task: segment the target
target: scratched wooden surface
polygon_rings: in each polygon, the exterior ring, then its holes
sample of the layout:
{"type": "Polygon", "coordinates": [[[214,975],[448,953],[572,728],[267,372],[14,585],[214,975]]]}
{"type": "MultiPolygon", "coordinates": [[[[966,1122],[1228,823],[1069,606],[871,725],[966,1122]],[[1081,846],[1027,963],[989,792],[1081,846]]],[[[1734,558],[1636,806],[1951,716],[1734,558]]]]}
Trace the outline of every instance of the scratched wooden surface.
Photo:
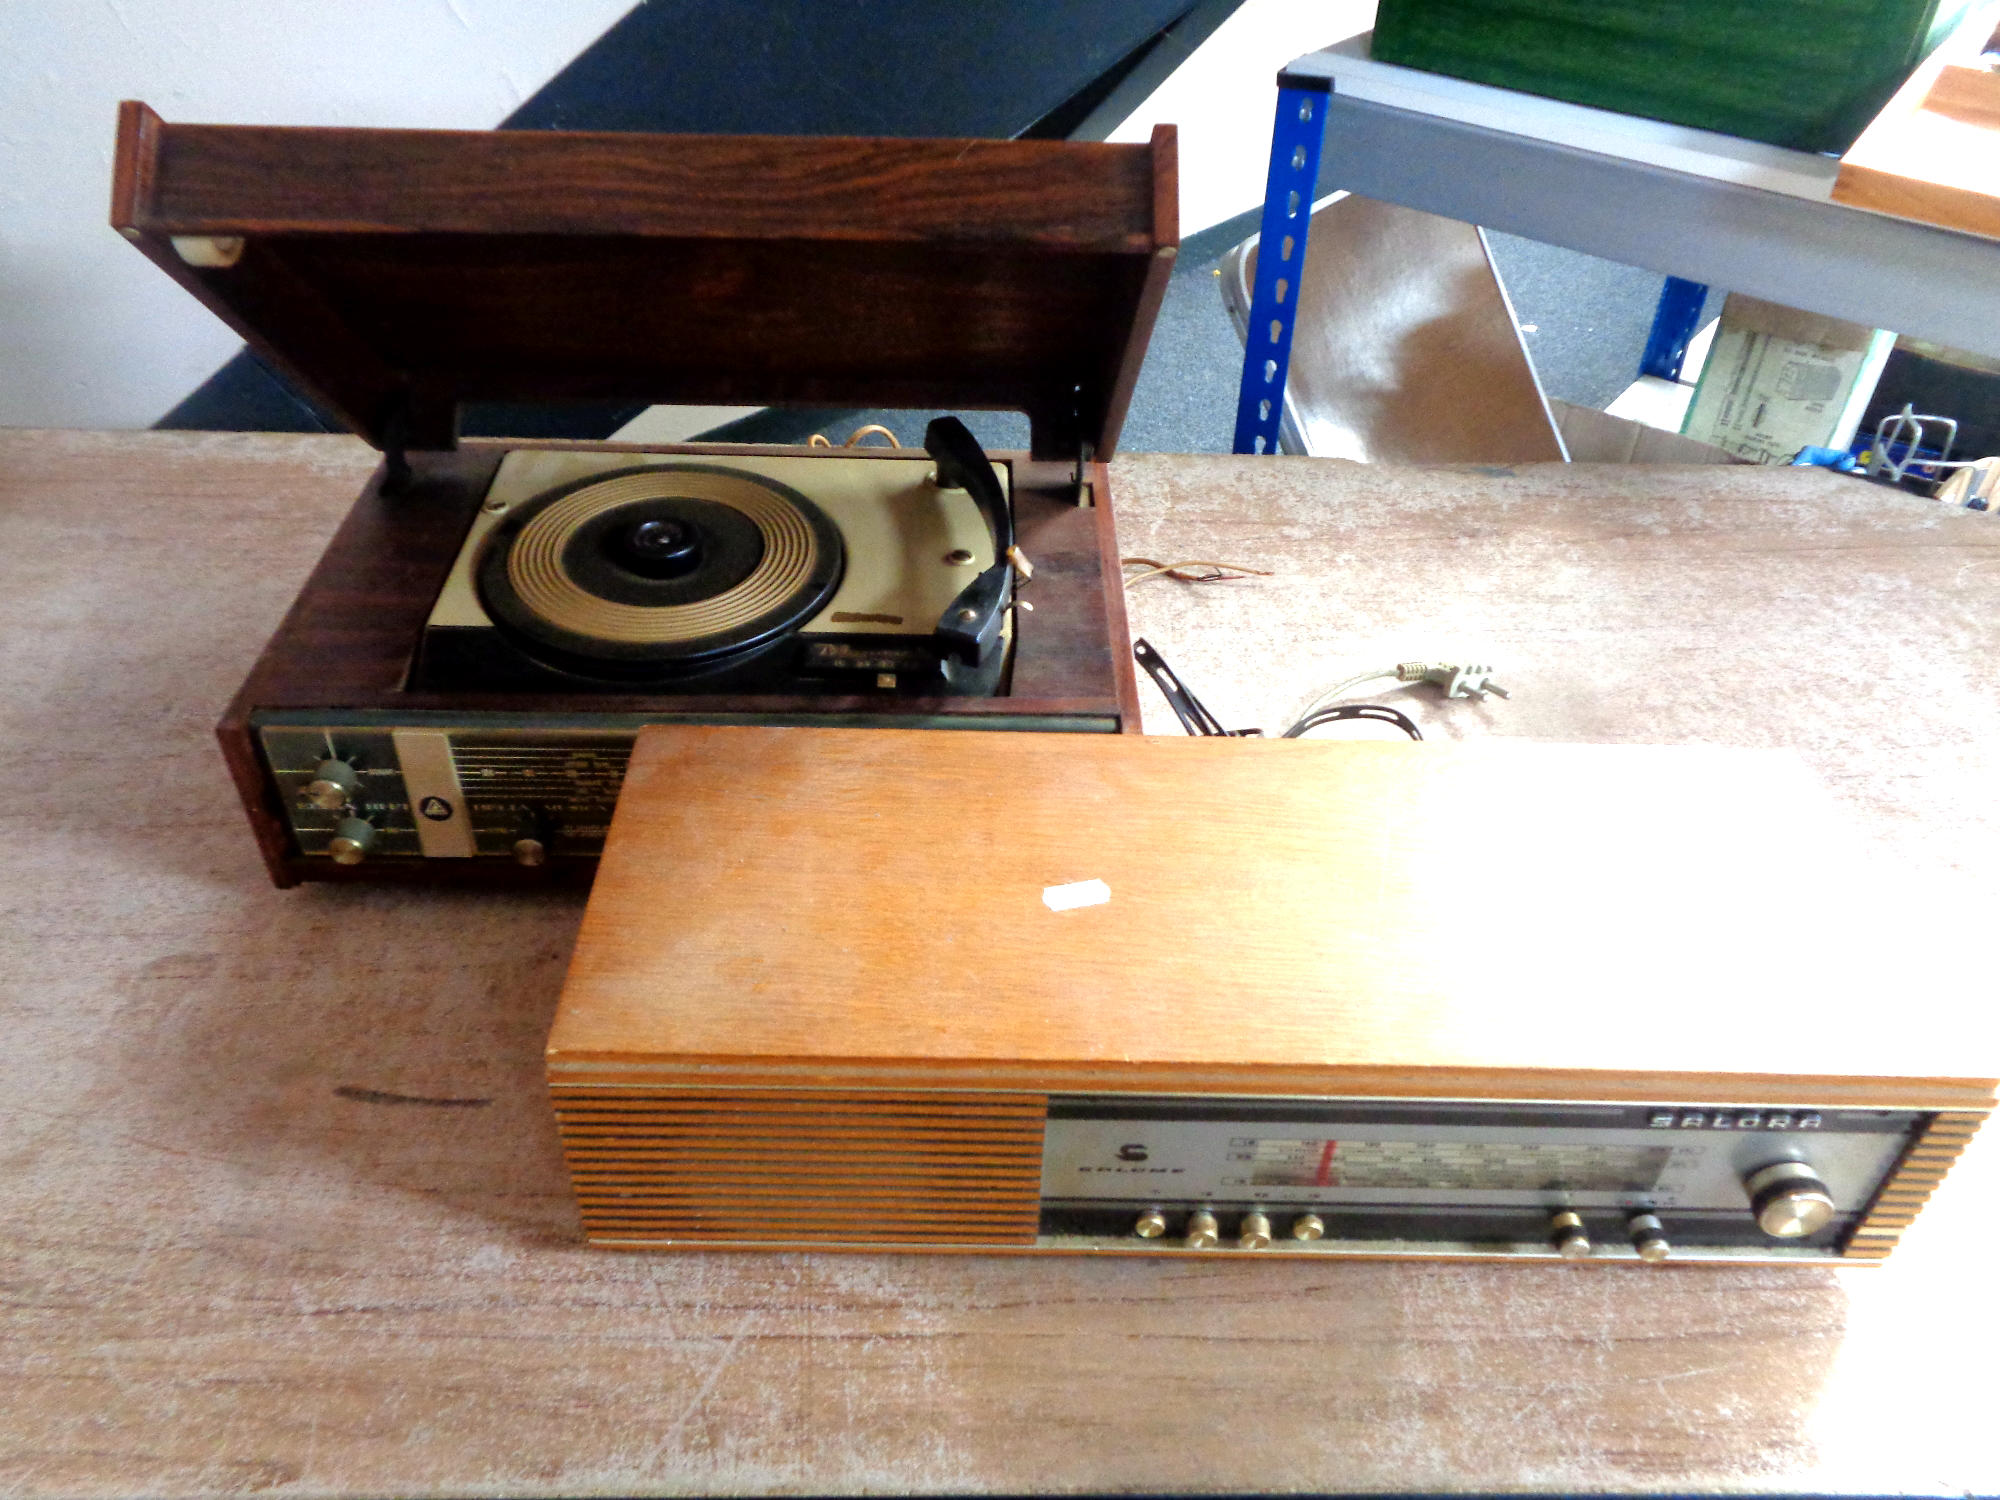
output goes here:
{"type": "MultiPolygon", "coordinates": [[[[1880,1271],[1677,1271],[803,1256],[615,1256],[581,1248],[540,1079],[540,1049],[581,907],[579,898],[267,886],[207,729],[373,462],[347,439],[0,433],[0,1117],[0,1492],[33,1495],[1140,1489],[1478,1489],[1991,1492],[2000,1486],[1987,1380],[2000,1323],[1985,1257],[2000,1230],[2000,1141],[1978,1144],[1894,1260],[1880,1271]]],[[[1137,585],[1133,617],[1228,724],[1274,723],[1316,684],[1393,658],[1483,649],[1517,693],[1511,704],[1411,704],[1433,734],[1793,743],[1883,840],[1884,858],[1972,893],[1938,905],[1941,922],[1990,904],[2000,859],[1990,765],[2000,747],[2000,524],[1804,473],[1731,470],[1367,471],[1316,461],[1131,458],[1117,476],[1127,552],[1242,558],[1277,576],[1234,586],[1137,585]]],[[[1885,995],[1921,1025],[1935,998],[1885,995]]]]}

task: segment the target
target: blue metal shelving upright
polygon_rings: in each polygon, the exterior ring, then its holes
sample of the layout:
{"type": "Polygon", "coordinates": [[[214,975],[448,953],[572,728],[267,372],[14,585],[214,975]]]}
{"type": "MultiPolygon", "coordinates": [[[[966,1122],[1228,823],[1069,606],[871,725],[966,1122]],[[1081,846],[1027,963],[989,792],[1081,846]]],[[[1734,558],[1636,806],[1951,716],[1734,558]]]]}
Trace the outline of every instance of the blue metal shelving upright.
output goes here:
{"type": "Polygon", "coordinates": [[[1276,453],[1283,416],[1283,399],[1315,187],[1319,176],[1330,82],[1320,78],[1295,79],[1281,73],[1269,171],[1260,230],[1258,258],[1248,322],[1233,445],[1234,453],[1276,453]]]}

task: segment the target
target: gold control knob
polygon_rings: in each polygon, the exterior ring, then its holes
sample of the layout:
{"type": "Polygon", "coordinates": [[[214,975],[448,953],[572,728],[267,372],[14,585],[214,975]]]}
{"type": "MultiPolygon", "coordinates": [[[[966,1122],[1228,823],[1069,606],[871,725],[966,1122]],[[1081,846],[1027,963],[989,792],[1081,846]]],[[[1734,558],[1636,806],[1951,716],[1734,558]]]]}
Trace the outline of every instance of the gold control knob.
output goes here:
{"type": "Polygon", "coordinates": [[[1271,1220],[1259,1210],[1245,1213],[1240,1221],[1238,1243],[1241,1248],[1254,1250],[1268,1247],[1273,1240],[1271,1220]]]}
{"type": "Polygon", "coordinates": [[[1553,1214],[1550,1223],[1550,1236],[1553,1246],[1563,1258],[1580,1259],[1591,1256],[1594,1249],[1581,1216],[1574,1212],[1565,1210],[1553,1214]]]}
{"type": "Polygon", "coordinates": [[[354,816],[340,820],[328,845],[328,851],[335,862],[344,865],[355,865],[362,862],[375,841],[376,829],[365,820],[354,816]]]}
{"type": "Polygon", "coordinates": [[[538,867],[544,864],[547,858],[546,848],[541,839],[532,837],[521,837],[513,843],[511,850],[515,862],[526,867],[538,867]]]}
{"type": "Polygon", "coordinates": [[[1792,1239],[1810,1236],[1830,1222],[1836,1207],[1829,1189],[1806,1163],[1780,1160],[1748,1173],[1743,1183],[1761,1232],[1774,1238],[1792,1239]]]}
{"type": "Polygon", "coordinates": [[[324,811],[338,811],[350,802],[358,785],[358,773],[350,763],[337,759],[326,759],[316,767],[315,778],[304,788],[303,795],[313,808],[324,811]]]}
{"type": "Polygon", "coordinates": [[[1186,1247],[1190,1249],[1213,1249],[1219,1244],[1219,1225],[1214,1213],[1203,1210],[1190,1214],[1185,1239],[1186,1247]]]}
{"type": "Polygon", "coordinates": [[[1133,1231],[1136,1236],[1143,1239],[1155,1239],[1164,1235],[1168,1226],[1165,1215],[1159,1209],[1149,1209],[1138,1217],[1133,1231]]]}
{"type": "Polygon", "coordinates": [[[1319,1215],[1307,1213],[1296,1217],[1289,1228],[1292,1239],[1302,1241],[1317,1241],[1325,1235],[1325,1224],[1319,1215]]]}
{"type": "Polygon", "coordinates": [[[1663,1223],[1655,1214],[1639,1213],[1628,1218],[1627,1229],[1639,1258],[1650,1263],[1664,1262],[1671,1255],[1671,1245],[1665,1235],[1663,1223]]]}

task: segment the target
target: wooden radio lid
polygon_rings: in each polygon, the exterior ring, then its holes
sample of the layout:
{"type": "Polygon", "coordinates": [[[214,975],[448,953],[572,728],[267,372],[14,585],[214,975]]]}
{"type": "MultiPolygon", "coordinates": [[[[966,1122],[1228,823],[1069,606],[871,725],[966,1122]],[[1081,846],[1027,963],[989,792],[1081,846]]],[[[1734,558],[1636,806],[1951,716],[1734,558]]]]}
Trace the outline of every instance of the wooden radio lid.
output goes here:
{"type": "Polygon", "coordinates": [[[1037,457],[1112,452],[1177,244],[1175,132],[1159,126],[1148,146],[1040,142],[297,128],[168,124],[141,102],[121,105],[111,223],[301,387],[378,447],[450,448],[460,402],[577,400],[1015,409],[1029,413],[1037,457]]]}
{"type": "Polygon", "coordinates": [[[1962,969],[1946,923],[1884,875],[1800,761],[1780,751],[1491,741],[1423,744],[935,731],[653,726],[640,733],[548,1045],[552,1077],[589,1081],[1390,1095],[1987,1109],[1994,1099],[1995,1031],[1975,949],[1962,969]]]}

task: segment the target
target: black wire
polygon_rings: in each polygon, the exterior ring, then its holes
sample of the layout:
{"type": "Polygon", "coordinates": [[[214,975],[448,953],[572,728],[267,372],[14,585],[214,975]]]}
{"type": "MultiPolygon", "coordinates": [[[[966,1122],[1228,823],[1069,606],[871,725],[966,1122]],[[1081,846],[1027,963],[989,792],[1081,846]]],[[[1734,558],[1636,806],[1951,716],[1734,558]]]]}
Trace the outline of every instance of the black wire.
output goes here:
{"type": "Polygon", "coordinates": [[[1394,708],[1376,704],[1343,704],[1315,711],[1284,731],[1281,738],[1296,738],[1325,723],[1359,719],[1390,723],[1399,728],[1413,741],[1421,741],[1423,737],[1419,728],[1410,718],[1394,708]]]}

